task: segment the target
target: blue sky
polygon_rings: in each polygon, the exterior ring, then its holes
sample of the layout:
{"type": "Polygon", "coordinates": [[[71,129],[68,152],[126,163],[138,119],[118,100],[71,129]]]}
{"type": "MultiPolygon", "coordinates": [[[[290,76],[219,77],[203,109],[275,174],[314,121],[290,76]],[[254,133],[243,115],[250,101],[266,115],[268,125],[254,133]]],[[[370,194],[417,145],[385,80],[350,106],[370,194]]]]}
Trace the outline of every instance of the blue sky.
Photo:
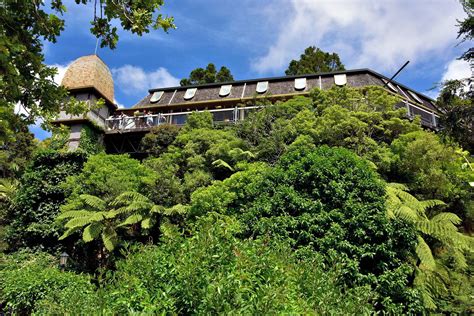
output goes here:
{"type": "MultiPolygon", "coordinates": [[[[470,76],[469,66],[455,59],[466,49],[467,44],[458,45],[456,19],[464,18],[465,14],[457,0],[223,0],[166,0],[161,13],[174,16],[177,29],[168,33],[158,30],[141,37],[121,31],[117,50],[99,49],[98,54],[108,64],[114,76],[116,101],[121,106],[130,107],[143,97],[150,88],[175,85],[195,67],[203,67],[212,62],[219,67],[223,65],[229,67],[236,79],[243,79],[283,75],[290,60],[298,57],[307,46],[313,45],[328,51],[338,53],[347,69],[360,68],[369,68],[390,76],[407,60],[412,61],[397,80],[419,91],[435,97],[436,91],[428,91],[437,83],[444,79],[470,76]]],[[[45,43],[44,51],[47,64],[57,66],[59,71],[58,82],[69,63],[80,56],[94,53],[96,41],[89,31],[89,22],[93,16],[93,6],[76,5],[74,0],[67,0],[66,29],[55,44],[45,43]]],[[[37,127],[32,127],[33,132],[40,138],[46,137],[37,127]]]]}

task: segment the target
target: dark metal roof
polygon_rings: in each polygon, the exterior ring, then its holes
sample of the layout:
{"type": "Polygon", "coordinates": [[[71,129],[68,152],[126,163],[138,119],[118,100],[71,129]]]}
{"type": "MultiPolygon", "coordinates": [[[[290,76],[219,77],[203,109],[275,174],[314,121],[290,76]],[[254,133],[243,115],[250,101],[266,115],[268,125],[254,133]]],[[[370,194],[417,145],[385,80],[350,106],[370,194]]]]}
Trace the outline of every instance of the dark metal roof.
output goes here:
{"type": "MultiPolygon", "coordinates": [[[[158,91],[166,91],[183,90],[191,88],[204,88],[219,87],[223,85],[230,84],[234,85],[248,83],[256,83],[262,81],[268,81],[272,82],[279,81],[293,80],[297,78],[316,78],[320,76],[325,76],[341,74],[347,74],[366,73],[371,74],[389,81],[390,78],[383,75],[377,72],[367,68],[357,69],[340,71],[306,74],[286,76],[267,77],[243,80],[239,80],[223,82],[203,84],[180,86],[157,88],[149,89],[149,94],[158,91]]],[[[429,100],[434,102],[435,100],[394,80],[391,81],[391,82],[407,90],[412,91],[421,96],[429,100]]]]}

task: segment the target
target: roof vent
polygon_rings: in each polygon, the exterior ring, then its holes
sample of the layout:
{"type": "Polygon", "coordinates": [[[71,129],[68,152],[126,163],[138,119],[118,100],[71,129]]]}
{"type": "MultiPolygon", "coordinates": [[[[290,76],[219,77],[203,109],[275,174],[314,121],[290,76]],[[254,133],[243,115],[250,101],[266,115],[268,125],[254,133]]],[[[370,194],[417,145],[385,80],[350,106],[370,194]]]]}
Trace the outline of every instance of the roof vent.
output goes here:
{"type": "Polygon", "coordinates": [[[190,88],[186,90],[184,97],[185,100],[189,100],[193,98],[194,97],[197,90],[197,88],[190,88]]]}
{"type": "Polygon", "coordinates": [[[256,88],[256,92],[259,93],[265,93],[268,89],[268,81],[261,81],[263,82],[258,82],[256,88]]]}
{"type": "Polygon", "coordinates": [[[155,103],[159,101],[162,97],[164,93],[163,91],[155,91],[152,95],[150,99],[150,103],[155,103]]]}
{"type": "Polygon", "coordinates": [[[304,90],[306,87],[306,78],[296,78],[294,84],[295,90],[304,90]]]}
{"type": "Polygon", "coordinates": [[[347,81],[347,79],[346,74],[337,74],[339,75],[334,75],[335,84],[339,86],[343,86],[346,85],[347,81]]]}
{"type": "Polygon", "coordinates": [[[219,96],[224,97],[229,95],[231,91],[232,85],[222,85],[219,92],[219,96]]]}

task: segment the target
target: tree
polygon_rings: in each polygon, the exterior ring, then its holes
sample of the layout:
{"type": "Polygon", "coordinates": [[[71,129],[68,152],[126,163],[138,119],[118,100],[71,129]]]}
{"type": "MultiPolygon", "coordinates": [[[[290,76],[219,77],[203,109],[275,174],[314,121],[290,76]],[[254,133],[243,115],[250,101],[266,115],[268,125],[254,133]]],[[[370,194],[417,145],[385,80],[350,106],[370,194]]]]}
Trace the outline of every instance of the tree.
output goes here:
{"type": "MultiPolygon", "coordinates": [[[[43,118],[46,123],[58,114],[60,107],[70,112],[87,110],[72,101],[65,103],[67,91],[54,83],[53,78],[57,71],[55,67],[49,67],[44,63],[43,46],[43,41],[55,43],[65,26],[65,21],[59,17],[67,10],[62,0],[54,0],[49,2],[51,8],[47,8],[43,1],[17,0],[5,0],[0,6],[0,49],[2,58],[0,58],[0,72],[2,76],[0,83],[0,128],[14,129],[13,123],[9,119],[14,112],[15,107],[20,107],[23,113],[20,117],[28,124],[32,124],[38,118],[43,118]]],[[[93,2],[95,7],[91,31],[101,42],[102,47],[107,46],[115,49],[118,40],[117,27],[113,26],[113,20],[118,20],[123,29],[139,35],[149,32],[150,28],[167,30],[174,27],[173,19],[154,14],[163,4],[163,0],[139,1],[76,0],[76,4],[87,4],[93,2]]],[[[6,134],[0,133],[2,137],[6,134]]]]}
{"type": "Polygon", "coordinates": [[[445,204],[441,201],[437,200],[430,200],[420,201],[410,194],[407,187],[401,184],[389,183],[387,186],[387,211],[390,218],[399,218],[410,223],[414,224],[418,231],[416,252],[418,259],[416,266],[417,268],[414,283],[421,291],[426,307],[430,309],[437,309],[436,298],[444,289],[446,292],[445,282],[450,279],[446,277],[449,268],[435,259],[435,250],[441,249],[451,257],[454,263],[453,270],[459,269],[463,270],[467,268],[467,260],[465,255],[472,250],[472,246],[474,242],[473,238],[463,234],[458,230],[457,225],[461,224],[461,219],[455,213],[445,212],[438,213],[429,217],[427,211],[431,208],[445,204]]]}
{"type": "Polygon", "coordinates": [[[410,225],[399,221],[389,222],[386,214],[383,184],[368,162],[358,157],[347,149],[323,146],[319,147],[308,145],[303,142],[290,147],[287,153],[282,156],[274,167],[261,163],[252,164],[221,182],[215,182],[209,187],[199,189],[192,194],[190,212],[191,216],[200,216],[213,211],[236,217],[242,224],[241,238],[264,236],[274,239],[280,238],[286,241],[295,249],[305,249],[320,253],[328,261],[331,253],[337,254],[344,277],[341,281],[344,285],[351,287],[355,284],[370,284],[380,295],[377,301],[389,309],[393,308],[401,312],[404,306],[413,303],[409,290],[399,288],[398,281],[407,285],[411,269],[404,264],[414,249],[414,230],[410,225]]]}
{"type": "MultiPolygon", "coordinates": [[[[459,22],[458,38],[461,38],[462,42],[467,41],[471,41],[474,37],[474,0],[460,0],[464,10],[468,16],[463,20],[459,22]]],[[[474,48],[472,47],[462,54],[461,58],[467,61],[473,60],[474,56],[474,48]]]]}
{"type": "Polygon", "coordinates": [[[443,127],[442,132],[443,135],[457,142],[465,149],[474,154],[474,124],[474,91],[469,89],[471,78],[467,78],[463,80],[450,80],[443,83],[441,91],[436,102],[437,106],[441,111],[441,118],[440,122],[443,127]]]}
{"type": "Polygon", "coordinates": [[[54,219],[59,213],[59,207],[66,199],[67,191],[62,185],[67,176],[77,174],[81,169],[86,158],[84,154],[77,152],[57,152],[49,150],[38,152],[33,158],[31,163],[21,177],[19,186],[13,201],[14,205],[8,218],[7,240],[11,250],[17,250],[21,248],[41,248],[49,250],[55,250],[60,246],[57,242],[60,227],[56,225],[54,219]]]}
{"type": "Polygon", "coordinates": [[[315,73],[326,72],[331,72],[336,71],[345,70],[344,66],[341,61],[337,53],[329,53],[325,52],[315,46],[311,46],[306,48],[303,54],[301,55],[299,60],[292,60],[289,65],[287,70],[285,72],[286,75],[299,75],[315,73]]]}
{"type": "Polygon", "coordinates": [[[197,68],[191,71],[189,78],[185,78],[180,81],[181,86],[193,85],[211,83],[222,82],[226,82],[233,81],[234,79],[230,71],[226,66],[222,66],[218,72],[213,63],[209,63],[205,69],[201,68],[197,68]]]}

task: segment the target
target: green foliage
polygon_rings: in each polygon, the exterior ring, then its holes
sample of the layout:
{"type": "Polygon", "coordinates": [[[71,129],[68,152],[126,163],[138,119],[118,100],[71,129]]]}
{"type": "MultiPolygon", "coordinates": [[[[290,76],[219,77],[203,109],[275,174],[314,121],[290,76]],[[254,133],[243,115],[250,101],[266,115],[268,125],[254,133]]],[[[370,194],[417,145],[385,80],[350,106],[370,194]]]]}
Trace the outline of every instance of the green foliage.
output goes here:
{"type": "Polygon", "coordinates": [[[299,60],[292,60],[289,65],[287,70],[285,72],[286,75],[298,75],[315,73],[330,72],[336,71],[345,70],[344,66],[340,60],[338,53],[329,53],[325,52],[315,46],[311,46],[306,48],[303,54],[302,53],[299,60]]]}
{"type": "Polygon", "coordinates": [[[152,128],[141,140],[141,149],[151,156],[156,157],[165,152],[169,145],[172,144],[179,132],[179,127],[175,125],[169,124],[164,124],[152,128]]]}
{"type": "Polygon", "coordinates": [[[38,253],[34,255],[10,257],[4,256],[0,257],[0,299],[0,303],[5,311],[11,311],[15,314],[25,315],[33,313],[44,314],[61,314],[65,311],[74,314],[87,314],[96,309],[96,303],[95,288],[90,282],[90,278],[85,275],[80,275],[69,272],[61,272],[55,265],[55,258],[45,254],[38,253]]]}
{"type": "Polygon", "coordinates": [[[295,248],[309,248],[324,255],[326,260],[331,252],[337,253],[344,278],[344,283],[351,286],[355,284],[370,284],[386,297],[379,298],[386,308],[403,308],[409,295],[405,288],[409,271],[403,268],[403,263],[412,253],[414,246],[414,229],[398,220],[390,222],[387,218],[384,203],[384,186],[368,163],[347,150],[325,147],[297,146],[281,157],[275,168],[260,164],[250,165],[247,170],[236,173],[222,182],[216,182],[210,187],[198,190],[192,195],[191,214],[196,215],[214,211],[236,216],[242,222],[243,228],[241,233],[242,237],[261,236],[271,236],[285,239],[295,248]],[[404,282],[405,286],[395,286],[396,282],[404,282]],[[380,286],[384,278],[389,285],[380,286]]]}
{"type": "Polygon", "coordinates": [[[84,155],[78,152],[71,152],[67,153],[51,151],[40,151],[35,156],[20,180],[20,185],[14,200],[15,205],[9,217],[10,225],[7,234],[7,240],[12,250],[22,247],[43,247],[47,249],[54,248],[58,246],[57,240],[59,227],[54,223],[54,219],[59,213],[59,208],[66,198],[66,192],[61,184],[68,176],[76,174],[80,171],[85,160],[84,155]]]}
{"type": "Polygon", "coordinates": [[[191,71],[189,78],[185,78],[180,81],[180,85],[183,86],[202,84],[211,83],[222,82],[226,82],[233,81],[234,79],[230,71],[227,67],[223,66],[218,71],[213,63],[209,63],[205,69],[201,68],[197,68],[191,71]]]}
{"type": "Polygon", "coordinates": [[[128,313],[217,314],[277,314],[281,313],[300,314],[365,314],[372,310],[369,300],[373,294],[366,288],[342,289],[337,286],[339,264],[335,262],[330,266],[325,266],[318,255],[311,254],[300,260],[284,243],[268,239],[242,240],[234,236],[239,230],[239,223],[231,217],[213,214],[197,221],[191,238],[173,234],[162,244],[157,247],[139,248],[135,253],[128,256],[126,260],[119,262],[111,284],[107,286],[104,297],[109,308],[115,313],[122,314],[128,313]]]}
{"type": "MultiPolygon", "coordinates": [[[[474,37],[474,0],[460,0],[464,10],[468,16],[463,20],[459,22],[458,38],[461,38],[462,42],[467,41],[471,41],[474,37]]],[[[474,48],[470,47],[466,52],[464,52],[461,58],[467,61],[472,61],[474,57],[474,48]]]]}
{"type": "Polygon", "coordinates": [[[418,243],[416,251],[418,258],[416,276],[414,283],[421,291],[426,307],[430,309],[437,309],[436,296],[446,288],[444,284],[447,277],[449,268],[435,259],[434,249],[441,249],[446,252],[445,257],[449,256],[452,260],[453,264],[453,271],[458,270],[467,269],[467,264],[465,254],[472,250],[474,243],[473,238],[465,235],[458,231],[457,225],[461,224],[461,219],[456,215],[452,213],[446,212],[439,213],[429,218],[427,214],[427,209],[445,204],[441,201],[437,200],[430,200],[420,201],[407,192],[407,188],[399,184],[389,184],[387,187],[387,209],[389,217],[393,218],[397,217],[403,220],[414,224],[418,231],[418,243]],[[428,236],[431,246],[425,241],[428,236]]]}
{"type": "Polygon", "coordinates": [[[88,155],[92,155],[100,153],[105,151],[105,148],[102,142],[101,135],[100,137],[99,131],[97,131],[95,127],[90,127],[86,125],[83,125],[80,137],[79,150],[87,154],[88,155]]]}
{"type": "Polygon", "coordinates": [[[89,157],[81,172],[68,178],[64,186],[70,193],[70,199],[74,199],[78,197],[82,194],[87,194],[97,196],[108,202],[112,200],[120,194],[127,191],[137,191],[141,185],[143,178],[148,175],[150,171],[137,160],[131,158],[127,155],[108,155],[104,153],[100,153],[89,157]]]}
{"type": "Polygon", "coordinates": [[[436,103],[438,108],[442,111],[440,122],[443,127],[442,134],[445,138],[453,140],[457,142],[465,149],[474,154],[474,140],[472,136],[474,133],[474,104],[473,100],[474,96],[474,92],[468,88],[470,85],[471,78],[466,78],[463,80],[451,80],[447,81],[442,84],[442,89],[439,95],[436,103]]]}

